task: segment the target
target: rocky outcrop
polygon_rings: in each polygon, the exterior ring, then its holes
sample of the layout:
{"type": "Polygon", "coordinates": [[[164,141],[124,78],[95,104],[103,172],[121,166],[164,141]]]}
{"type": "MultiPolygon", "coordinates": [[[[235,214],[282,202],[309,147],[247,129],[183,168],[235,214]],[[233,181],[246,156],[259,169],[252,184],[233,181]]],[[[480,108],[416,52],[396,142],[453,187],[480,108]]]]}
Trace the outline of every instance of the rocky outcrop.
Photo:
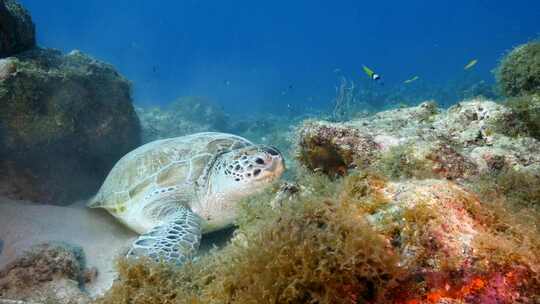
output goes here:
{"type": "Polygon", "coordinates": [[[36,49],[0,60],[0,156],[0,186],[0,193],[11,198],[53,203],[57,203],[85,197],[95,192],[105,176],[119,158],[140,144],[140,128],[138,119],[132,105],[130,83],[111,66],[77,51],[64,55],[53,49],[36,49]]]}
{"type": "Polygon", "coordinates": [[[353,178],[348,178],[349,189],[357,189],[358,185],[366,184],[368,191],[362,192],[349,191],[349,199],[359,201],[361,209],[368,212],[367,219],[374,229],[387,237],[388,241],[401,257],[399,264],[407,274],[401,281],[403,285],[393,294],[406,298],[417,299],[418,303],[446,303],[445,300],[460,300],[466,303],[483,303],[489,299],[488,303],[514,303],[536,292],[538,285],[535,281],[540,260],[535,248],[538,244],[538,239],[529,228],[519,226],[513,215],[496,204],[486,202],[474,193],[453,182],[437,179],[385,181],[372,177],[353,178]],[[499,230],[501,225],[508,226],[504,231],[499,230]],[[515,234],[523,233],[522,238],[517,238],[515,234]],[[529,241],[527,237],[532,237],[533,241],[529,241]],[[420,302],[422,298],[429,301],[420,302]]]}
{"type": "Polygon", "coordinates": [[[90,303],[90,298],[80,288],[96,275],[92,270],[84,269],[84,260],[81,250],[64,244],[48,243],[35,246],[27,252],[0,271],[0,298],[14,300],[44,303],[71,303],[75,304],[90,303]]]}
{"type": "Polygon", "coordinates": [[[15,0],[0,0],[0,58],[6,57],[12,55],[28,50],[36,46],[35,27],[28,12],[15,0]]]}
{"type": "Polygon", "coordinates": [[[519,135],[524,133],[524,125],[510,108],[492,101],[480,99],[471,99],[457,104],[444,111],[437,109],[433,103],[423,103],[418,106],[381,112],[369,117],[342,123],[334,123],[322,121],[307,121],[298,130],[298,151],[300,163],[313,170],[320,170],[331,175],[344,175],[348,169],[379,163],[390,175],[409,173],[417,177],[443,177],[449,179],[466,178],[493,170],[535,168],[540,165],[540,142],[536,139],[519,135]]]}

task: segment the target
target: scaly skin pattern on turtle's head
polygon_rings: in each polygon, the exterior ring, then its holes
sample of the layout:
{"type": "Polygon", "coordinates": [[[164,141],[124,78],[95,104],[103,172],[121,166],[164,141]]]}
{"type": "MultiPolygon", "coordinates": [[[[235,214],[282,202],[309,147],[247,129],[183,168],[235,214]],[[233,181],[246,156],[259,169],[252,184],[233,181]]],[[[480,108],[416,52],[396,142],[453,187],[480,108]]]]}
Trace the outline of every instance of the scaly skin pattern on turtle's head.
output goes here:
{"type": "Polygon", "coordinates": [[[221,229],[226,227],[232,225],[236,217],[236,205],[243,198],[262,190],[276,180],[279,179],[285,170],[284,160],[282,154],[274,147],[263,145],[255,145],[253,146],[245,147],[222,154],[213,164],[207,181],[206,192],[196,206],[192,206],[192,210],[198,214],[205,222],[203,229],[205,233],[221,229]]]}

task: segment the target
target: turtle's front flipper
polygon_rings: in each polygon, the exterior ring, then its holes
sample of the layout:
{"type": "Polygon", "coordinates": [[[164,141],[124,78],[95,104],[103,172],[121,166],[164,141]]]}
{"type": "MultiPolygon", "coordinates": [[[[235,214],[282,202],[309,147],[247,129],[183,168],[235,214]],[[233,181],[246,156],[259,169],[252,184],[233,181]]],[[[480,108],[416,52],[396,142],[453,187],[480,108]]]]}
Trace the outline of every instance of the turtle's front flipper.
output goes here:
{"type": "Polygon", "coordinates": [[[140,236],[133,244],[127,255],[129,256],[148,256],[157,261],[163,260],[179,264],[183,263],[197,252],[201,238],[201,221],[199,217],[190,210],[186,208],[181,208],[171,215],[168,220],[153,228],[148,232],[140,236]]]}

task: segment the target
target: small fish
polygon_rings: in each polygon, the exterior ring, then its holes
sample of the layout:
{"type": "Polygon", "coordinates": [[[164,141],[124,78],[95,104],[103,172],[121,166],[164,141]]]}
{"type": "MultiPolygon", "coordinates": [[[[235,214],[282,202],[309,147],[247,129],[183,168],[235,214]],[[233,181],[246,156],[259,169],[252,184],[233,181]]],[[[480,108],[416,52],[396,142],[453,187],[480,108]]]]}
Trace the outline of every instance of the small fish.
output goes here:
{"type": "Polygon", "coordinates": [[[404,81],[404,84],[408,84],[413,82],[419,79],[419,76],[415,76],[411,78],[404,81]]]}
{"type": "Polygon", "coordinates": [[[380,79],[381,78],[380,75],[379,75],[369,68],[367,66],[363,65],[363,69],[366,74],[373,80],[376,81],[380,79]]]}
{"type": "Polygon", "coordinates": [[[464,70],[467,70],[473,67],[477,64],[478,60],[476,59],[472,59],[474,60],[471,60],[468,64],[464,66],[464,70]]]}
{"type": "Polygon", "coordinates": [[[341,73],[341,69],[340,68],[336,68],[332,71],[335,73],[341,73]]]}
{"type": "Polygon", "coordinates": [[[230,86],[231,82],[229,80],[225,80],[224,83],[225,86],[230,86]]]}

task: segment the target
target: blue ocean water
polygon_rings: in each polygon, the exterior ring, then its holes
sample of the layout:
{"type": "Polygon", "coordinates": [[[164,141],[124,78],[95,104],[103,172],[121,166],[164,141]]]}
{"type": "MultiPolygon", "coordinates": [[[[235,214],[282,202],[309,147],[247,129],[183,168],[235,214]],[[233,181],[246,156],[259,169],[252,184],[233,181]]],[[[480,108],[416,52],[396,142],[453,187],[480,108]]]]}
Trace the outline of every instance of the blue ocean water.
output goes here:
{"type": "Polygon", "coordinates": [[[412,85],[441,86],[466,80],[493,82],[492,70],[505,52],[516,45],[538,37],[540,30],[540,1],[531,0],[385,1],[209,1],[193,0],[171,1],[109,0],[67,1],[20,0],[29,9],[37,26],[39,44],[67,51],[78,49],[112,64],[134,83],[134,100],[138,104],[165,104],[181,96],[195,95],[208,97],[221,105],[230,112],[241,113],[270,110],[278,112],[289,104],[305,107],[328,108],[335,93],[335,87],[342,75],[354,81],[366,79],[361,68],[363,63],[382,75],[384,84],[379,90],[388,90],[401,86],[403,81],[417,75],[421,78],[412,85]],[[474,58],[479,63],[467,72],[462,68],[474,58]]]}

